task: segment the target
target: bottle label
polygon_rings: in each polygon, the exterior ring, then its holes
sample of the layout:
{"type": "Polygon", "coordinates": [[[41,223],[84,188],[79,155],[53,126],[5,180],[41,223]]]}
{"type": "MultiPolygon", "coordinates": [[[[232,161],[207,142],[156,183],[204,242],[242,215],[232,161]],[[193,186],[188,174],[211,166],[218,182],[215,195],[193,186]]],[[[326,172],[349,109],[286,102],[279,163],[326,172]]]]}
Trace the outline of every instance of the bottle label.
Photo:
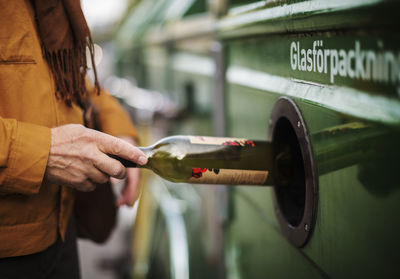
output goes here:
{"type": "Polygon", "coordinates": [[[256,170],[249,170],[227,169],[218,169],[196,168],[192,168],[192,175],[188,182],[190,183],[211,184],[225,184],[248,185],[263,185],[267,181],[268,175],[268,171],[256,170]]]}
{"type": "Polygon", "coordinates": [[[246,139],[242,138],[238,138],[218,137],[196,136],[190,136],[190,143],[193,144],[198,144],[215,145],[219,145],[240,146],[249,146],[254,147],[255,145],[253,141],[246,139]]]}

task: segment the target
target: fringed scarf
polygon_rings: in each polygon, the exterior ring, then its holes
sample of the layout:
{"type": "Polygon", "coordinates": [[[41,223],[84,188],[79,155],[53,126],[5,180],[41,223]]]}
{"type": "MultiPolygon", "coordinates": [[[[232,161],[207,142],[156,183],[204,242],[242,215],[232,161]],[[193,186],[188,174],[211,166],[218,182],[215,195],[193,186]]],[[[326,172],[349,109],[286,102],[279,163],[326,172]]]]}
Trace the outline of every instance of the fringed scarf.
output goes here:
{"type": "Polygon", "coordinates": [[[31,0],[35,11],[44,56],[47,61],[55,79],[57,89],[56,96],[60,98],[69,106],[74,102],[84,109],[87,107],[88,99],[88,94],[85,85],[85,80],[87,69],[86,48],[88,48],[91,58],[95,79],[95,87],[98,94],[100,89],[97,76],[94,60],[94,48],[89,29],[83,14],[81,7],[80,0],[31,0]]]}

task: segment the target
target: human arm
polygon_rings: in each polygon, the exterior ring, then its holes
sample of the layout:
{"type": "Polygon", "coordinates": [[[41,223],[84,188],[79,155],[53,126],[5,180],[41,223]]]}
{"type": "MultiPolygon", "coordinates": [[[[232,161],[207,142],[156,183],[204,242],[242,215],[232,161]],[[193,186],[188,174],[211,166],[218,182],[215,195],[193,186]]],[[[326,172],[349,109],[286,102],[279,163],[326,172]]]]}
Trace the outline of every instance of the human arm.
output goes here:
{"type": "Polygon", "coordinates": [[[0,193],[14,193],[29,195],[38,193],[41,185],[46,168],[48,155],[51,141],[51,132],[50,128],[38,125],[18,121],[14,119],[8,119],[0,117],[0,193]]]}
{"type": "MultiPolygon", "coordinates": [[[[138,137],[136,130],[127,114],[115,98],[110,95],[107,91],[103,90],[99,95],[95,94],[92,86],[88,82],[87,85],[88,89],[91,94],[91,99],[98,110],[98,119],[101,126],[101,130],[107,133],[120,138],[135,146],[137,145],[138,137]]],[[[126,177],[120,198],[117,202],[117,206],[119,207],[124,204],[130,206],[132,206],[138,195],[138,190],[140,171],[136,168],[128,168],[126,177]]]]}
{"type": "Polygon", "coordinates": [[[121,178],[126,175],[126,169],[117,161],[109,157],[105,153],[114,154],[139,163],[145,162],[145,156],[140,162],[139,158],[144,155],[140,150],[122,140],[84,127],[76,124],[71,124],[50,129],[43,126],[22,122],[12,119],[5,119],[0,117],[0,193],[7,194],[18,194],[31,195],[39,192],[43,179],[54,184],[70,186],[79,190],[88,191],[93,189],[95,183],[107,181],[109,176],[121,178]]]}

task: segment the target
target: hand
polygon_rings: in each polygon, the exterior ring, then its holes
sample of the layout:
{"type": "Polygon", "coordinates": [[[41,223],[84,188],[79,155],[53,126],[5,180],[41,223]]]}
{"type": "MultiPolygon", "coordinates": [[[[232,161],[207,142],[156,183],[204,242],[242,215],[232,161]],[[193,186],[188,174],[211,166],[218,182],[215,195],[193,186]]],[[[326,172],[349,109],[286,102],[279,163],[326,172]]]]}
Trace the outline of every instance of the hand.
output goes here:
{"type": "MultiPolygon", "coordinates": [[[[111,181],[112,182],[114,186],[119,186],[121,185],[122,187],[121,193],[116,204],[119,209],[122,205],[132,206],[138,197],[139,192],[140,169],[136,168],[127,168],[127,175],[125,180],[119,180],[112,178],[111,181]]],[[[120,189],[119,187],[117,188],[120,189]]]]}
{"type": "MultiPolygon", "coordinates": [[[[140,177],[140,170],[137,168],[127,168],[127,175],[125,180],[123,181],[124,185],[122,190],[121,195],[117,202],[117,206],[118,208],[122,206],[123,205],[133,206],[134,203],[138,196],[138,189],[140,177]]],[[[122,139],[133,145],[136,145],[136,143],[132,138],[128,137],[119,137],[122,139]]],[[[112,179],[112,181],[115,185],[117,181],[113,181],[115,179],[112,179]]]]}
{"type": "Polygon", "coordinates": [[[120,162],[107,156],[106,154],[113,154],[142,165],[147,162],[147,158],[141,150],[121,139],[75,124],[70,124],[51,129],[51,145],[45,175],[45,179],[51,183],[69,186],[81,191],[91,191],[95,189],[95,185],[106,183],[110,177],[121,178],[125,178],[127,170],[120,162]]]}

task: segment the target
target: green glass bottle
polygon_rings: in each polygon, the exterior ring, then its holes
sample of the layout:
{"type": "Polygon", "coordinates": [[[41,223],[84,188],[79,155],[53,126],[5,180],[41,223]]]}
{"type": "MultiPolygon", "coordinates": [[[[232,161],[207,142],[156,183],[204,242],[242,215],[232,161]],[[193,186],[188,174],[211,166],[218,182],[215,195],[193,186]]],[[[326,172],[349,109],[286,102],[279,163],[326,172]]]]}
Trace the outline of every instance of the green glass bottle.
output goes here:
{"type": "Polygon", "coordinates": [[[174,182],[209,184],[242,185],[273,185],[278,178],[280,186],[287,182],[290,171],[290,156],[288,152],[282,151],[285,148],[279,148],[280,152],[276,152],[273,147],[273,144],[267,141],[251,140],[235,138],[229,138],[194,136],[173,136],[162,139],[150,147],[139,147],[146,155],[148,159],[148,163],[142,166],[138,166],[134,163],[115,156],[111,156],[122,162],[125,167],[139,167],[149,169],[158,175],[167,180],[174,182]]]}

